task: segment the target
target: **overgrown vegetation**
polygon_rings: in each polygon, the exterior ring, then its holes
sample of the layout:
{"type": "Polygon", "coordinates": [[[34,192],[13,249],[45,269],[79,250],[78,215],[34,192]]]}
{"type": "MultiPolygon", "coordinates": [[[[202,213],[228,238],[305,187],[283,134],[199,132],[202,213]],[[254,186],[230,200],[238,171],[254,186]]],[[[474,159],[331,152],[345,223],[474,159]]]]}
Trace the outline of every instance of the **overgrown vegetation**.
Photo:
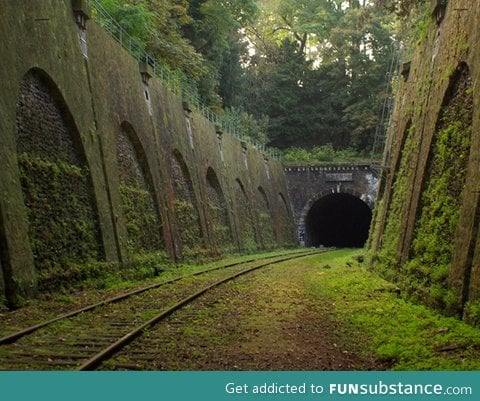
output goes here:
{"type": "MultiPolygon", "coordinates": [[[[331,143],[320,146],[315,146],[311,149],[307,149],[299,147],[294,147],[287,149],[283,152],[283,161],[287,163],[305,163],[309,164],[331,162],[355,162],[368,161],[372,159],[371,154],[365,151],[359,151],[353,148],[348,148],[335,150],[331,143]]],[[[381,155],[375,155],[373,157],[378,159],[381,155]]]]}
{"type": "Polygon", "coordinates": [[[407,291],[421,301],[451,314],[457,313],[459,308],[456,294],[448,288],[447,280],[450,270],[454,247],[454,241],[460,210],[460,202],[465,184],[466,170],[470,152],[472,125],[473,101],[471,88],[472,82],[467,68],[463,67],[453,75],[447,103],[442,108],[436,134],[433,141],[426,174],[426,180],[422,193],[419,215],[416,222],[415,234],[411,250],[411,259],[404,268],[408,283],[407,291]]]}
{"type": "Polygon", "coordinates": [[[234,2],[221,0],[149,0],[142,2],[131,0],[100,0],[111,15],[156,58],[175,74],[228,123],[235,122],[245,136],[281,148],[294,146],[309,148],[331,143],[336,150],[350,147],[362,151],[371,150],[380,105],[385,96],[385,77],[394,48],[396,30],[395,17],[383,7],[376,7],[370,2],[331,0],[243,0],[234,2]]]}
{"type": "Polygon", "coordinates": [[[18,155],[19,161],[20,175],[29,224],[29,234],[36,267],[39,277],[39,289],[52,289],[62,286],[65,276],[71,275],[75,276],[87,274],[78,264],[89,263],[102,258],[100,247],[98,220],[92,202],[89,173],[86,168],[70,164],[59,159],[56,163],[29,153],[22,153],[18,155]]]}
{"type": "Polygon", "coordinates": [[[260,211],[259,216],[259,225],[262,239],[262,243],[265,249],[271,249],[275,247],[276,243],[275,235],[273,228],[273,224],[270,212],[268,211],[260,211]]]}
{"type": "MultiPolygon", "coordinates": [[[[413,185],[417,185],[412,180],[412,167],[417,163],[419,135],[415,135],[415,127],[409,127],[401,154],[400,165],[393,178],[392,195],[387,207],[385,228],[381,237],[381,246],[372,260],[373,266],[387,278],[397,282],[406,297],[452,315],[461,315],[463,305],[459,305],[460,297],[449,285],[448,278],[450,274],[461,202],[464,189],[471,144],[473,100],[472,91],[472,82],[468,68],[464,63],[459,68],[449,74],[450,85],[440,112],[428,156],[425,174],[410,249],[401,249],[402,234],[406,229],[407,210],[413,185]],[[400,251],[406,260],[401,266],[399,258],[400,251]]],[[[466,315],[471,316],[471,322],[478,321],[475,304],[469,304],[466,315]]],[[[374,227],[373,238],[378,236],[379,227],[374,227]]]]}
{"type": "Polygon", "coordinates": [[[389,204],[382,207],[388,207],[387,213],[388,217],[386,222],[384,231],[381,239],[382,245],[375,258],[374,262],[374,266],[385,275],[388,279],[399,280],[399,263],[397,259],[397,248],[399,242],[402,222],[405,217],[405,205],[408,198],[408,186],[413,172],[410,166],[414,150],[418,148],[418,140],[415,136],[415,126],[409,126],[405,134],[406,138],[401,153],[400,167],[393,178],[392,192],[392,196],[389,204]]]}
{"type": "MultiPolygon", "coordinates": [[[[46,319],[55,317],[69,308],[84,306],[85,302],[94,303],[106,297],[117,295],[119,291],[127,291],[153,281],[161,281],[202,270],[216,267],[225,263],[245,261],[252,258],[249,254],[234,254],[226,255],[219,261],[219,255],[209,255],[205,258],[199,257],[176,264],[163,252],[154,252],[148,254],[134,255],[130,258],[130,262],[119,268],[118,264],[101,262],[89,262],[83,266],[73,267],[71,276],[66,276],[60,287],[54,292],[47,291],[40,293],[38,298],[26,300],[23,308],[15,311],[13,319],[2,320],[0,327],[0,336],[13,332],[38,323],[46,319]],[[81,280],[69,281],[74,277],[81,278],[81,280]]],[[[265,256],[272,256],[288,252],[284,248],[261,254],[265,256]]],[[[6,315],[1,312],[0,317],[5,319],[6,315]]]]}
{"type": "Polygon", "coordinates": [[[205,251],[204,248],[203,237],[201,232],[199,215],[192,183],[188,169],[180,153],[175,152],[171,159],[171,174],[173,179],[175,198],[175,214],[177,219],[180,238],[182,245],[182,252],[186,255],[191,255],[197,252],[201,253],[205,251]]]}
{"type": "Polygon", "coordinates": [[[211,220],[212,225],[211,226],[217,247],[224,252],[228,252],[232,251],[233,247],[233,242],[232,235],[227,212],[223,207],[218,205],[215,201],[209,200],[208,205],[208,209],[209,217],[211,220]]]}
{"type": "Polygon", "coordinates": [[[416,305],[407,301],[399,296],[400,292],[396,286],[367,270],[359,261],[363,260],[362,254],[357,251],[344,250],[326,255],[320,255],[313,258],[317,263],[317,267],[306,277],[311,293],[320,300],[327,302],[333,307],[333,314],[341,323],[339,337],[356,338],[363,338],[365,342],[357,343],[358,352],[373,353],[392,370],[480,370],[479,354],[480,344],[480,331],[456,319],[445,317],[424,306],[416,305]],[[349,289],[346,295],[345,288],[349,289]]]}
{"type": "Polygon", "coordinates": [[[162,226],[159,218],[157,209],[151,192],[138,181],[128,185],[125,183],[120,184],[119,188],[128,236],[127,245],[130,254],[155,251],[163,248],[162,226]]]}
{"type": "Polygon", "coordinates": [[[184,248],[192,249],[196,246],[201,246],[202,238],[199,227],[198,217],[198,213],[191,201],[187,199],[175,199],[175,212],[179,228],[181,241],[184,248]]]}
{"type": "Polygon", "coordinates": [[[117,137],[117,160],[119,171],[119,184],[118,188],[124,220],[127,231],[126,246],[130,255],[153,252],[164,249],[162,224],[156,198],[154,193],[153,184],[142,148],[139,144],[136,134],[129,124],[123,123],[117,137]]]}

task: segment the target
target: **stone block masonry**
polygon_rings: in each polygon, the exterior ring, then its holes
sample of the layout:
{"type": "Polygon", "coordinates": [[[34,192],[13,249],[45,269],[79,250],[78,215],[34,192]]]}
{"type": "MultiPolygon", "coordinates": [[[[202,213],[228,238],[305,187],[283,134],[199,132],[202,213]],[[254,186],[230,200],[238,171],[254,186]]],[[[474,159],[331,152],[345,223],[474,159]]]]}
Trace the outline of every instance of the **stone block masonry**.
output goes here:
{"type": "Polygon", "coordinates": [[[413,55],[405,62],[393,119],[393,125],[385,160],[389,168],[380,185],[382,189],[374,217],[369,243],[371,254],[371,264],[388,278],[397,282],[406,296],[442,311],[447,314],[461,317],[473,324],[480,325],[480,244],[479,240],[480,208],[479,174],[480,146],[480,93],[478,85],[480,78],[480,2],[466,0],[432,1],[427,3],[422,32],[413,55]]]}
{"type": "Polygon", "coordinates": [[[325,164],[312,165],[285,165],[285,171],[294,220],[297,230],[297,238],[300,243],[309,246],[363,247],[368,236],[372,210],[374,206],[378,181],[378,167],[367,163],[325,164]]]}
{"type": "Polygon", "coordinates": [[[94,21],[87,18],[88,10],[82,8],[84,2],[65,0],[4,0],[0,17],[0,52],[2,59],[0,82],[0,297],[10,307],[18,306],[24,298],[34,296],[39,291],[52,291],[71,281],[87,278],[98,273],[97,269],[120,268],[140,255],[164,255],[176,261],[187,255],[273,248],[294,243],[292,214],[282,165],[216,127],[149,73],[148,66],[134,59],[94,21]]]}

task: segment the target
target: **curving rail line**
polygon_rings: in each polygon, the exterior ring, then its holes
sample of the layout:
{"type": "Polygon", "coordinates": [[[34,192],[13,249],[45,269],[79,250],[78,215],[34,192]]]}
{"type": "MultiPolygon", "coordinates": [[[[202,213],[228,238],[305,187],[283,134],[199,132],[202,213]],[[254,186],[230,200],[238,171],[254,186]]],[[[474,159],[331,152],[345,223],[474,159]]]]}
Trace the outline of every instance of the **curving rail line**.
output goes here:
{"type": "Polygon", "coordinates": [[[91,370],[95,368],[143,333],[145,329],[153,326],[174,312],[215,287],[260,268],[293,259],[313,255],[324,251],[315,250],[267,256],[262,258],[253,258],[239,262],[235,262],[180,276],[135,290],[65,314],[4,337],[0,339],[0,369],[60,369],[91,370]]]}

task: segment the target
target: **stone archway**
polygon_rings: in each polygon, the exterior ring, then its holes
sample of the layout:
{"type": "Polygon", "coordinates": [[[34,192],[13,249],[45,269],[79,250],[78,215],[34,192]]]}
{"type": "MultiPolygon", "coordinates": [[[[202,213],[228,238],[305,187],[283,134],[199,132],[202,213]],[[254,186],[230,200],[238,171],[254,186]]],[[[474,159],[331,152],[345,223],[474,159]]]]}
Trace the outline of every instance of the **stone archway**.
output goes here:
{"type": "Polygon", "coordinates": [[[299,240],[302,245],[316,247],[320,246],[349,247],[363,247],[368,237],[372,214],[372,205],[367,204],[362,198],[361,194],[346,192],[333,192],[323,193],[311,199],[305,207],[302,213],[299,226],[299,240]]]}

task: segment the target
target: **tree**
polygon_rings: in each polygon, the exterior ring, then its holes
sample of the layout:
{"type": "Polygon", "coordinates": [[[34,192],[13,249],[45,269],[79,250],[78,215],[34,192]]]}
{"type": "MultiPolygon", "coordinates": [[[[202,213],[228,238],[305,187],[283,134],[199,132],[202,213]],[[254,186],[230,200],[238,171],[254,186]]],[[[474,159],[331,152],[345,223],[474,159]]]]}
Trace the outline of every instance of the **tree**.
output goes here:
{"type": "MultiPolygon", "coordinates": [[[[269,123],[268,132],[270,144],[278,147],[323,145],[331,143],[336,148],[351,146],[361,150],[367,149],[372,145],[380,100],[384,96],[385,76],[390,61],[393,38],[393,17],[385,11],[393,1],[377,0],[377,7],[369,0],[110,0],[102,0],[105,6],[147,50],[178,75],[199,94],[200,99],[219,114],[224,114],[223,108],[229,108],[226,118],[231,118],[232,109],[237,121],[238,113],[257,118],[261,127],[267,115],[269,123]]],[[[415,0],[401,0],[402,8],[412,4],[415,0]]]]}
{"type": "Polygon", "coordinates": [[[241,75],[240,64],[242,53],[247,50],[242,42],[242,28],[254,20],[258,12],[258,8],[254,0],[191,0],[189,4],[190,23],[183,25],[183,32],[195,48],[197,52],[201,54],[206,63],[207,72],[199,82],[199,88],[200,94],[210,106],[219,111],[222,105],[220,94],[224,94],[227,105],[232,105],[228,98],[233,96],[232,90],[241,75]]]}
{"type": "Polygon", "coordinates": [[[353,146],[359,149],[365,149],[372,145],[379,101],[383,94],[384,84],[392,46],[392,18],[381,9],[375,8],[369,1],[349,0],[263,0],[262,5],[262,14],[257,23],[247,29],[250,41],[255,50],[255,56],[251,59],[245,75],[250,87],[255,88],[257,103],[250,103],[248,96],[244,107],[254,114],[260,110],[269,115],[271,144],[282,147],[291,146],[311,146],[332,143],[337,147],[353,146]]]}

